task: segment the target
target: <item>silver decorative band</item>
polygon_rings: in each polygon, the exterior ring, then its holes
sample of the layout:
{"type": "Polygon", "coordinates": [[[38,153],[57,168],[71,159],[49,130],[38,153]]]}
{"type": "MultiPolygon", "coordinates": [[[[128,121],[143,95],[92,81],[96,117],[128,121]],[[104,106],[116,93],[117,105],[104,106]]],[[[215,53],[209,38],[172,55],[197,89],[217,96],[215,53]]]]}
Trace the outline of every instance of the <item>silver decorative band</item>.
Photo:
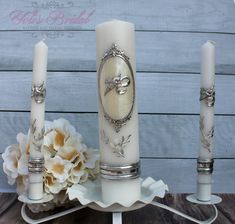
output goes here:
{"type": "Polygon", "coordinates": [[[46,89],[44,83],[44,81],[42,84],[38,85],[32,85],[31,92],[31,98],[35,98],[34,99],[37,104],[40,104],[44,102],[45,101],[46,93],[46,89]]]}
{"type": "Polygon", "coordinates": [[[122,180],[135,179],[139,177],[140,175],[140,162],[135,163],[131,164],[117,166],[104,163],[102,163],[101,161],[100,166],[101,177],[105,179],[114,180],[122,180]]]}
{"type": "Polygon", "coordinates": [[[211,174],[213,171],[213,166],[214,160],[212,159],[208,159],[202,160],[204,159],[198,159],[197,162],[197,171],[198,173],[211,174]]]}
{"type": "Polygon", "coordinates": [[[204,100],[207,106],[209,107],[213,107],[215,102],[215,90],[214,86],[212,87],[207,89],[203,88],[200,89],[200,101],[204,100]]]}
{"type": "Polygon", "coordinates": [[[32,173],[39,173],[44,171],[44,159],[42,158],[30,158],[28,162],[28,171],[32,173]]]}

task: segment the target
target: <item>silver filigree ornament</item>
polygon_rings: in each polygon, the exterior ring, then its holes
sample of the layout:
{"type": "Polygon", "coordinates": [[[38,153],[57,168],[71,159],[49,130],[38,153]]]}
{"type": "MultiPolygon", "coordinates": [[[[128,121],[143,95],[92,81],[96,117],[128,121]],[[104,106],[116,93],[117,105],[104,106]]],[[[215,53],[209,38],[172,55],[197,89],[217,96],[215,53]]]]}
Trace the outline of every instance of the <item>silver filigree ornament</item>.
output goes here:
{"type": "MultiPolygon", "coordinates": [[[[117,133],[118,133],[123,126],[127,124],[128,120],[130,120],[132,115],[133,110],[135,101],[135,86],[134,75],[132,67],[130,63],[129,58],[116,44],[113,44],[109,50],[105,53],[101,60],[101,63],[98,71],[99,89],[99,96],[102,108],[104,114],[104,118],[112,125],[117,133]],[[106,111],[103,104],[101,95],[100,80],[103,67],[107,61],[114,57],[118,57],[123,60],[129,69],[131,77],[133,81],[132,83],[133,89],[133,96],[131,104],[131,108],[128,114],[124,117],[120,119],[115,119],[110,116],[106,111]]],[[[126,76],[122,76],[120,73],[111,79],[109,79],[105,80],[106,88],[104,95],[108,94],[114,87],[118,95],[122,95],[126,93],[127,91],[127,87],[129,86],[131,82],[129,77],[126,76]]]]}
{"type": "Polygon", "coordinates": [[[126,158],[125,157],[125,153],[124,148],[130,143],[130,139],[132,135],[130,134],[126,137],[122,136],[121,139],[110,140],[110,139],[106,134],[104,130],[102,131],[101,132],[101,138],[105,144],[110,146],[111,147],[113,151],[112,152],[118,157],[126,158]]]}
{"type": "Polygon", "coordinates": [[[104,95],[106,95],[111,91],[114,89],[115,89],[116,93],[119,95],[123,95],[127,92],[127,88],[130,84],[130,80],[127,76],[123,76],[123,78],[121,74],[118,74],[120,75],[113,77],[115,78],[110,78],[105,80],[106,88],[104,95]]]}
{"type": "Polygon", "coordinates": [[[212,126],[210,130],[207,132],[205,132],[204,119],[204,117],[200,117],[200,126],[201,140],[202,146],[210,152],[211,152],[211,146],[212,140],[214,133],[214,126],[212,126]]]}
{"type": "Polygon", "coordinates": [[[37,104],[40,104],[44,102],[45,101],[46,93],[46,89],[44,83],[44,81],[42,84],[38,85],[32,85],[31,92],[31,98],[35,98],[34,99],[37,104]]]}
{"type": "Polygon", "coordinates": [[[207,89],[203,88],[200,89],[200,101],[204,101],[208,107],[213,107],[215,102],[215,90],[214,86],[212,87],[207,89]]]}
{"type": "Polygon", "coordinates": [[[45,130],[43,127],[42,129],[38,131],[36,125],[37,120],[35,119],[34,119],[31,126],[31,133],[33,137],[32,142],[33,146],[36,151],[41,152],[41,147],[42,149],[43,142],[45,131],[45,130]]]}

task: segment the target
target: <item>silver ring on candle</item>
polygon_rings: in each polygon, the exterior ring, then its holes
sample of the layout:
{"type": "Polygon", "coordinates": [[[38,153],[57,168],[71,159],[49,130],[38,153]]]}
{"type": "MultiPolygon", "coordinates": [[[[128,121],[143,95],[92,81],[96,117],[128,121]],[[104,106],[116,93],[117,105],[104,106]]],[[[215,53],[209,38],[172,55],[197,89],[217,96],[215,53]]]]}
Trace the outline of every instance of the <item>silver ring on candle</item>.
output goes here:
{"type": "Polygon", "coordinates": [[[206,105],[209,107],[213,107],[215,102],[215,88],[214,86],[212,87],[207,89],[203,88],[200,89],[200,101],[205,101],[206,105]]]}
{"type": "Polygon", "coordinates": [[[210,174],[214,171],[213,170],[214,159],[202,159],[198,158],[197,161],[197,172],[200,173],[206,174],[210,174]]]}
{"type": "Polygon", "coordinates": [[[44,171],[44,158],[30,158],[28,162],[28,171],[32,173],[40,173],[44,171]]]}
{"type": "Polygon", "coordinates": [[[31,98],[35,98],[34,99],[37,104],[40,104],[44,102],[45,101],[46,93],[46,89],[44,83],[44,81],[42,84],[38,85],[32,85],[31,92],[31,98]]]}
{"type": "Polygon", "coordinates": [[[112,165],[100,162],[100,167],[101,177],[105,179],[114,180],[124,180],[135,179],[139,177],[140,175],[140,162],[135,163],[131,164],[122,165],[116,166],[118,165],[112,165]]]}

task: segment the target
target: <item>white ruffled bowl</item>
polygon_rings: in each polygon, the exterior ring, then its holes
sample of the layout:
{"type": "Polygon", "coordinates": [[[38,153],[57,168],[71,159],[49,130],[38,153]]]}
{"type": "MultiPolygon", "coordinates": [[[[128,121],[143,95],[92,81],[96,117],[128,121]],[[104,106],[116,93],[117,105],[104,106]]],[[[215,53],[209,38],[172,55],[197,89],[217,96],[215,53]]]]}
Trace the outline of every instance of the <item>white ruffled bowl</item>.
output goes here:
{"type": "Polygon", "coordinates": [[[100,180],[92,181],[88,181],[81,185],[74,185],[70,188],[66,189],[70,200],[78,199],[82,205],[86,205],[91,208],[95,210],[109,212],[122,212],[134,210],[138,209],[152,202],[155,197],[163,198],[167,190],[168,192],[168,187],[162,180],[156,181],[153,178],[149,177],[145,179],[141,179],[141,195],[139,199],[135,202],[131,204],[124,204],[126,203],[121,204],[117,203],[113,204],[105,204],[102,200],[101,189],[101,185],[100,180]]]}

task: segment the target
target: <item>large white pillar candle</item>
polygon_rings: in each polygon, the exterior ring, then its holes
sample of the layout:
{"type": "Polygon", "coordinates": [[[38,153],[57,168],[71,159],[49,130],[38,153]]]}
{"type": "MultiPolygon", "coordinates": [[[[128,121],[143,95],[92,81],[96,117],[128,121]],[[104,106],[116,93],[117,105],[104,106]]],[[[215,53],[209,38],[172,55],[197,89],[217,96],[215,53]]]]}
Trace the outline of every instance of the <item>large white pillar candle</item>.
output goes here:
{"type": "Polygon", "coordinates": [[[32,86],[31,99],[31,118],[30,123],[31,121],[30,136],[30,148],[29,171],[29,182],[28,197],[33,200],[40,200],[43,196],[43,154],[42,150],[44,134],[44,127],[45,105],[45,99],[46,91],[45,87],[46,85],[47,65],[47,61],[48,47],[42,40],[35,45],[34,53],[33,68],[32,86]]]}
{"type": "Polygon", "coordinates": [[[122,204],[130,204],[139,199],[140,195],[140,181],[138,177],[139,171],[139,149],[138,122],[135,81],[135,44],[134,25],[127,22],[117,20],[114,20],[97,25],[96,29],[97,67],[99,91],[99,121],[100,139],[101,161],[101,180],[103,201],[107,203],[114,203],[118,202],[122,204]],[[120,173],[124,173],[128,174],[131,170],[138,175],[134,176],[130,175],[130,178],[117,177],[120,173]]]}
{"type": "Polygon", "coordinates": [[[215,49],[214,42],[208,41],[202,45],[201,52],[201,82],[200,105],[200,147],[198,163],[199,163],[199,168],[197,190],[197,199],[203,201],[209,201],[211,198],[212,174],[208,171],[209,172],[204,171],[206,165],[209,171],[211,166],[213,166],[212,149],[212,144],[214,129],[214,104],[215,94],[214,90],[215,76],[215,49]]]}

